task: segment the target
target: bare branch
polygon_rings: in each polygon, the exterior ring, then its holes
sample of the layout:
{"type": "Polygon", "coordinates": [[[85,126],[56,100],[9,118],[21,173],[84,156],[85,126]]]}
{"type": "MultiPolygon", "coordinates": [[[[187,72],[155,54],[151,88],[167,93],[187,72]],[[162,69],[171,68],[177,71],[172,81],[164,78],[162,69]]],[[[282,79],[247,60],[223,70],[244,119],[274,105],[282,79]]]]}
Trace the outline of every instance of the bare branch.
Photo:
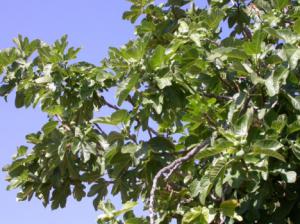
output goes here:
{"type": "Polygon", "coordinates": [[[205,148],[209,145],[210,141],[210,137],[187,153],[186,155],[175,160],[170,164],[166,166],[160,170],[158,172],[155,176],[153,180],[152,187],[150,193],[149,207],[150,219],[150,224],[155,224],[155,210],[154,208],[155,194],[157,187],[159,178],[166,174],[166,176],[165,180],[167,180],[177,168],[178,168],[185,162],[191,159],[201,150],[205,148]]]}

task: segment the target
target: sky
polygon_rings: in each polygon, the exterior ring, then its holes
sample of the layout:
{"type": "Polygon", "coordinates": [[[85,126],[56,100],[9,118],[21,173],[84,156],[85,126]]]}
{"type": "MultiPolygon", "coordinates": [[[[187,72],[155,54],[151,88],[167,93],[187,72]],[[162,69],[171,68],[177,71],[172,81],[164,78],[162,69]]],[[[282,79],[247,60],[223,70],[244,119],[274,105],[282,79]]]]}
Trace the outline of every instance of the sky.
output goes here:
{"type": "MultiPolygon", "coordinates": [[[[0,0],[0,7],[1,11],[0,16],[1,25],[0,38],[0,49],[13,46],[12,40],[19,34],[29,37],[31,40],[38,38],[48,43],[52,43],[63,35],[68,34],[70,46],[83,47],[78,56],[79,60],[87,61],[98,65],[106,55],[110,46],[119,47],[124,44],[130,39],[134,39],[134,26],[127,21],[122,21],[122,13],[131,6],[126,0],[74,0],[0,0]]],[[[87,198],[80,202],[69,199],[66,208],[51,211],[50,207],[44,208],[39,200],[34,199],[30,202],[16,202],[16,195],[17,191],[6,191],[5,173],[0,172],[0,223],[21,224],[57,224],[70,223],[74,224],[91,223],[96,223],[96,218],[100,213],[94,211],[92,204],[92,199],[87,198]]],[[[1,97],[0,102],[0,167],[10,163],[12,155],[16,152],[17,147],[25,143],[25,135],[40,130],[42,126],[46,121],[46,116],[37,109],[16,109],[14,106],[14,98],[10,97],[7,104],[1,97]]],[[[204,4],[204,0],[198,0],[202,5],[204,4]]]]}
{"type": "MultiPolygon", "coordinates": [[[[130,38],[134,38],[134,27],[128,21],[122,21],[122,12],[131,6],[124,0],[111,0],[109,1],[97,0],[0,0],[0,6],[1,10],[0,17],[1,22],[0,41],[0,49],[6,48],[12,46],[12,39],[21,34],[32,39],[40,38],[48,43],[52,43],[63,35],[68,33],[70,45],[77,47],[82,47],[82,51],[78,55],[79,60],[84,60],[97,64],[106,56],[109,46],[114,46],[118,47],[127,42],[130,38]]],[[[66,208],[53,211],[48,207],[44,208],[39,200],[34,199],[30,202],[16,202],[16,195],[17,191],[6,191],[5,173],[0,172],[0,223],[19,224],[17,223],[28,224],[55,224],[70,223],[74,224],[91,223],[96,223],[96,219],[99,212],[95,212],[90,198],[84,199],[80,202],[69,199],[66,208]]],[[[46,116],[38,110],[26,109],[16,109],[14,106],[14,100],[11,96],[7,104],[0,98],[0,168],[11,162],[12,155],[16,152],[17,146],[25,143],[25,135],[29,133],[38,131],[46,120],[46,116]]]]}

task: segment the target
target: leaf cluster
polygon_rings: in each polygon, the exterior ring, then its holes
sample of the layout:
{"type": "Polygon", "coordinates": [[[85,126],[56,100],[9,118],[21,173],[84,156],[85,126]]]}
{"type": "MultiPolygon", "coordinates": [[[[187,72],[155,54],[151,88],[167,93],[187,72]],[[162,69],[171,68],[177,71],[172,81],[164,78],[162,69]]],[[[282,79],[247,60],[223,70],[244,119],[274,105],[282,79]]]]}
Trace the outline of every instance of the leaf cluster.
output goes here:
{"type": "Polygon", "coordinates": [[[156,190],[155,205],[157,223],[170,223],[173,218],[182,223],[298,223],[300,219],[298,209],[300,201],[299,177],[300,165],[300,75],[300,2],[295,0],[208,0],[208,8],[200,8],[194,3],[187,8],[188,0],[169,0],[159,5],[147,0],[140,1],[130,0],[132,7],[122,17],[133,22],[140,21],[136,26],[136,38],[120,48],[110,48],[108,57],[98,66],[85,62],[72,63],[80,49],[68,48],[66,35],[50,46],[39,40],[30,41],[20,36],[14,40],[16,47],[0,51],[0,71],[3,78],[0,87],[0,95],[6,99],[9,94],[15,94],[16,108],[41,106],[42,111],[48,115],[48,121],[39,132],[27,135],[26,139],[30,146],[20,146],[11,164],[5,167],[9,183],[8,189],[19,188],[18,200],[29,200],[34,196],[42,200],[45,206],[50,203],[52,208],[65,207],[69,195],[80,201],[85,196],[94,197],[94,207],[105,212],[98,218],[98,223],[149,223],[147,215],[139,217],[134,214],[133,208],[139,200],[143,201],[145,210],[149,208],[149,199],[154,176],[167,165],[186,154],[206,139],[210,138],[210,145],[172,173],[168,180],[160,179],[156,190]],[[120,195],[124,206],[119,211],[106,199],[108,194],[120,195]],[[115,99],[106,99],[107,93],[115,93],[115,99]],[[106,124],[116,128],[111,131],[105,131],[106,124]],[[109,108],[108,116],[98,116],[109,108]]]}

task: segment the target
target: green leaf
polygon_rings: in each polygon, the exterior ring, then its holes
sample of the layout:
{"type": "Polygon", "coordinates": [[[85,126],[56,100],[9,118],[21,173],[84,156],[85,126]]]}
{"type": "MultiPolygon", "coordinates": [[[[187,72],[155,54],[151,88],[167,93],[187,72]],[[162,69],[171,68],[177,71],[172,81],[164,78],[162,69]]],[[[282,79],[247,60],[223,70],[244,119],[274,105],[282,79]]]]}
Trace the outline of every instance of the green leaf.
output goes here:
{"type": "Polygon", "coordinates": [[[61,115],[59,116],[63,115],[64,109],[61,105],[53,105],[51,106],[46,108],[42,108],[43,111],[49,113],[51,115],[61,115]]]}
{"type": "Polygon", "coordinates": [[[134,63],[140,61],[143,57],[144,56],[147,45],[147,38],[139,39],[138,40],[129,42],[126,46],[122,47],[120,52],[123,57],[129,64],[134,63]]]}
{"type": "Polygon", "coordinates": [[[185,5],[191,2],[191,0],[168,0],[167,6],[180,6],[180,7],[185,5]]]}
{"type": "Polygon", "coordinates": [[[97,207],[106,213],[112,213],[115,209],[115,207],[109,199],[105,202],[103,201],[99,203],[99,207],[97,207]]]}
{"type": "Polygon", "coordinates": [[[185,21],[181,20],[180,22],[179,20],[179,24],[178,31],[181,33],[187,33],[189,31],[189,27],[187,23],[185,21]]]}
{"type": "Polygon", "coordinates": [[[285,174],[287,179],[287,183],[296,183],[297,177],[297,173],[294,171],[287,171],[285,174]]]}
{"type": "Polygon", "coordinates": [[[216,144],[211,147],[202,149],[197,155],[196,158],[199,160],[211,157],[217,155],[230,149],[233,149],[233,143],[224,139],[220,139],[216,144]]]}
{"type": "Polygon", "coordinates": [[[107,141],[111,144],[112,144],[118,141],[123,141],[124,139],[124,135],[123,135],[120,133],[115,131],[111,131],[113,132],[110,132],[107,138],[107,141]]]}
{"type": "Polygon", "coordinates": [[[123,19],[130,20],[132,24],[133,23],[137,20],[140,15],[143,14],[144,10],[144,7],[151,2],[153,1],[149,0],[139,0],[141,1],[133,0],[128,0],[133,3],[129,11],[125,11],[123,15],[123,19]]]}
{"type": "Polygon", "coordinates": [[[43,131],[46,135],[50,133],[55,129],[58,124],[58,122],[56,121],[49,121],[49,122],[45,124],[42,128],[43,131]]]}
{"type": "Polygon", "coordinates": [[[300,35],[297,34],[293,32],[289,29],[276,29],[268,27],[269,28],[265,28],[265,31],[271,35],[280,39],[284,40],[286,43],[293,44],[300,40],[300,35]]]}
{"type": "Polygon", "coordinates": [[[111,119],[112,123],[117,124],[121,123],[122,122],[126,122],[127,119],[129,115],[127,111],[128,110],[119,110],[115,112],[111,115],[111,119]]]}
{"type": "Polygon", "coordinates": [[[248,55],[255,55],[261,53],[262,49],[262,44],[264,43],[263,41],[265,37],[265,33],[261,31],[256,31],[253,36],[252,40],[249,42],[245,42],[243,45],[243,47],[245,51],[248,55]]]}
{"type": "Polygon", "coordinates": [[[282,161],[285,162],[285,158],[279,153],[277,151],[284,146],[276,140],[260,140],[256,142],[252,147],[254,154],[263,154],[272,157],[277,158],[277,159],[282,161]]]}
{"type": "Polygon", "coordinates": [[[73,195],[74,197],[77,201],[81,201],[83,197],[85,197],[86,194],[84,190],[85,188],[86,187],[82,184],[76,184],[74,187],[73,191],[73,195]]]}
{"type": "Polygon", "coordinates": [[[156,70],[162,67],[164,63],[165,59],[165,51],[166,51],[164,47],[160,45],[158,45],[154,51],[152,56],[149,60],[149,64],[151,68],[151,69],[156,70]]]}
{"type": "Polygon", "coordinates": [[[155,29],[156,28],[153,22],[145,20],[143,20],[140,25],[136,27],[137,33],[141,34],[149,32],[153,32],[155,29]]]}
{"type": "Polygon", "coordinates": [[[185,213],[182,219],[182,224],[197,224],[195,223],[208,224],[209,222],[209,211],[207,208],[198,206],[198,207],[191,208],[187,213],[185,213]]]}
{"type": "Polygon", "coordinates": [[[114,219],[114,215],[113,213],[115,209],[115,208],[112,203],[108,200],[106,203],[102,201],[99,204],[98,209],[102,210],[105,213],[98,216],[98,223],[104,224],[104,223],[113,219],[114,219]]]}
{"type": "Polygon", "coordinates": [[[188,41],[179,39],[173,39],[169,47],[166,49],[165,54],[169,57],[174,56],[174,55],[180,47],[186,43],[188,41]]]}
{"type": "Polygon", "coordinates": [[[151,139],[150,139],[148,143],[153,151],[156,152],[174,151],[175,150],[175,146],[174,145],[169,139],[159,136],[158,136],[151,139]]]}
{"type": "Polygon", "coordinates": [[[208,19],[207,17],[207,22],[210,28],[213,30],[217,29],[219,26],[221,21],[224,19],[225,15],[224,11],[222,9],[216,8],[212,8],[212,11],[211,9],[208,19]]]}
{"type": "Polygon", "coordinates": [[[300,34],[300,18],[297,20],[296,21],[294,24],[293,28],[296,33],[300,34]]]}
{"type": "MultiPolygon", "coordinates": [[[[277,133],[281,133],[281,132],[286,125],[287,123],[287,116],[284,114],[280,115],[277,118],[277,120],[273,121],[271,125],[271,128],[276,130],[277,133]]],[[[300,125],[299,126],[300,128],[300,125]]]]}
{"type": "MultiPolygon", "coordinates": [[[[219,180],[218,179],[222,177],[226,168],[229,163],[226,159],[222,158],[218,158],[220,159],[216,159],[216,160],[212,165],[208,167],[207,172],[200,180],[200,184],[198,190],[200,194],[200,200],[201,204],[205,204],[206,199],[215,183],[219,180]]],[[[197,192],[193,193],[196,194],[196,193],[197,192]]]]}
{"type": "Polygon", "coordinates": [[[233,101],[230,105],[229,110],[227,117],[228,122],[232,122],[233,115],[240,110],[243,106],[247,97],[247,94],[245,92],[241,92],[236,94],[233,96],[233,101]]]}
{"type": "Polygon", "coordinates": [[[101,123],[113,125],[117,125],[123,122],[126,122],[129,116],[127,110],[126,110],[120,109],[122,110],[118,110],[113,113],[112,114],[110,117],[102,117],[91,120],[92,123],[101,123]]]}
{"type": "Polygon", "coordinates": [[[135,7],[131,7],[131,11],[126,11],[124,12],[122,17],[123,19],[131,21],[131,23],[133,23],[137,20],[141,13],[141,10],[140,9],[135,7]]]}
{"type": "Polygon", "coordinates": [[[102,221],[108,221],[112,220],[125,213],[132,210],[137,204],[137,202],[129,201],[126,202],[123,206],[121,210],[115,210],[114,206],[113,205],[110,201],[105,202],[107,203],[101,202],[99,204],[99,209],[100,209],[105,213],[98,217],[98,223],[102,223],[102,221]]]}
{"type": "Polygon", "coordinates": [[[16,156],[15,154],[13,158],[15,159],[23,156],[27,153],[28,147],[26,146],[22,146],[18,147],[18,148],[16,156]]]}
{"type": "Polygon", "coordinates": [[[115,216],[118,216],[132,210],[135,206],[137,206],[138,203],[134,201],[127,201],[124,205],[123,203],[122,209],[115,212],[114,213],[115,216]]]}
{"type": "Polygon", "coordinates": [[[201,190],[201,182],[198,180],[196,179],[195,178],[189,186],[189,190],[191,194],[191,197],[195,198],[196,197],[200,194],[201,190]]]}
{"type": "Polygon", "coordinates": [[[133,144],[129,143],[131,144],[128,144],[122,147],[121,152],[125,154],[127,153],[130,154],[134,154],[137,150],[137,145],[133,144]]]}
{"type": "Polygon", "coordinates": [[[136,85],[138,82],[140,77],[138,73],[133,73],[133,74],[123,81],[120,85],[117,91],[118,103],[119,107],[123,102],[127,98],[129,94],[136,85]]]}
{"type": "Polygon", "coordinates": [[[300,96],[292,97],[291,95],[287,94],[286,95],[290,103],[292,104],[293,108],[299,111],[300,111],[300,96]]]}
{"type": "Polygon", "coordinates": [[[13,85],[4,85],[0,86],[0,96],[4,96],[5,97],[11,92],[14,87],[13,85]]]}
{"type": "Polygon", "coordinates": [[[146,223],[145,219],[139,218],[130,218],[126,220],[125,223],[126,224],[146,224],[146,223]]]}
{"type": "Polygon", "coordinates": [[[260,140],[256,142],[255,143],[253,146],[254,150],[259,149],[269,149],[275,151],[279,150],[283,145],[277,141],[275,140],[260,140]]]}
{"type": "Polygon", "coordinates": [[[282,84],[285,84],[289,73],[289,70],[281,66],[275,70],[273,70],[271,75],[266,79],[265,83],[267,90],[268,95],[271,96],[277,95],[279,92],[282,84]]]}
{"type": "Polygon", "coordinates": [[[230,217],[234,217],[235,211],[235,210],[239,205],[238,201],[234,199],[230,199],[232,200],[227,200],[222,202],[220,206],[220,209],[224,215],[230,217]]]}
{"type": "MultiPolygon", "coordinates": [[[[96,197],[101,197],[99,198],[103,199],[105,195],[106,197],[107,191],[107,185],[104,180],[104,179],[101,178],[96,184],[92,185],[87,195],[89,197],[91,197],[95,195],[99,195],[96,197]]],[[[98,205],[95,208],[95,210],[98,206],[98,205]]]]}
{"type": "Polygon", "coordinates": [[[287,131],[289,135],[299,131],[300,129],[300,121],[298,120],[297,120],[292,123],[288,125],[287,130],[287,131]]]}
{"type": "Polygon", "coordinates": [[[43,76],[39,78],[35,79],[35,81],[38,85],[39,84],[49,83],[53,81],[52,77],[48,75],[44,75],[46,76],[43,76]]]}
{"type": "Polygon", "coordinates": [[[300,159],[300,140],[298,137],[297,139],[292,147],[292,151],[295,156],[299,161],[300,159]]]}
{"type": "Polygon", "coordinates": [[[280,52],[279,56],[284,60],[288,60],[290,68],[293,69],[295,69],[297,67],[299,59],[300,59],[300,49],[292,46],[286,45],[285,44],[281,52],[280,52]]]}
{"type": "Polygon", "coordinates": [[[253,112],[253,108],[249,108],[246,113],[235,122],[233,128],[233,133],[238,136],[242,137],[246,137],[248,135],[248,131],[252,122],[253,112]]]}
{"type": "Polygon", "coordinates": [[[278,10],[281,10],[285,8],[290,2],[290,0],[274,0],[275,5],[278,10]]]}
{"type": "Polygon", "coordinates": [[[221,48],[214,49],[211,53],[208,58],[208,60],[213,61],[218,58],[222,60],[226,60],[227,58],[231,58],[241,60],[247,60],[249,56],[243,51],[239,49],[232,47],[219,47],[221,48]]]}
{"type": "Polygon", "coordinates": [[[31,133],[31,134],[26,135],[26,140],[27,138],[28,143],[37,144],[41,143],[40,135],[38,134],[31,133]]]}
{"type": "Polygon", "coordinates": [[[20,108],[24,106],[24,104],[25,96],[23,92],[16,92],[15,103],[16,108],[20,108]]]}
{"type": "Polygon", "coordinates": [[[163,89],[168,86],[171,86],[172,84],[172,77],[163,77],[161,78],[155,78],[157,82],[157,84],[159,88],[159,89],[163,89]]]}

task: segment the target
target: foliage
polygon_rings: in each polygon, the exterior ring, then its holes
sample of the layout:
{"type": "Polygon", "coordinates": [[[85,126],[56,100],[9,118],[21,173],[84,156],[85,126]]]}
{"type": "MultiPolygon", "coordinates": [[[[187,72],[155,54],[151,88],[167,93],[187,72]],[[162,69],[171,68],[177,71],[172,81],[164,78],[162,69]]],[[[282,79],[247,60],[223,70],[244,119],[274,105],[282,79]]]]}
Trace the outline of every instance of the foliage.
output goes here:
{"type": "Polygon", "coordinates": [[[155,193],[154,205],[157,223],[170,223],[173,218],[179,223],[299,223],[300,185],[298,175],[300,171],[300,65],[300,0],[209,0],[207,8],[197,8],[196,3],[187,8],[188,0],[169,0],[163,4],[157,5],[150,0],[131,0],[132,8],[124,14],[124,18],[134,22],[139,18],[136,28],[136,39],[128,42],[123,48],[110,48],[108,57],[98,66],[85,62],[72,62],[79,50],[67,47],[67,36],[50,45],[38,40],[31,41],[20,36],[14,40],[16,47],[0,51],[0,71],[3,77],[0,89],[0,94],[5,100],[10,93],[15,93],[16,108],[41,106],[41,110],[47,114],[49,121],[36,133],[27,134],[26,138],[30,146],[20,146],[11,164],[4,168],[8,175],[9,189],[19,188],[18,201],[29,200],[34,196],[42,200],[44,206],[51,204],[52,209],[65,206],[70,195],[79,201],[84,197],[94,197],[94,207],[105,212],[98,218],[98,223],[149,223],[148,212],[142,218],[134,215],[133,208],[141,199],[147,211],[154,177],[163,168],[186,155],[208,138],[210,144],[191,158],[173,169],[168,178],[159,177],[155,193]],[[107,194],[120,195],[125,207],[117,211],[107,199],[107,194]],[[99,117],[98,112],[108,107],[113,111],[110,115],[99,117]],[[108,133],[102,130],[104,123],[118,128],[108,133]],[[115,99],[105,100],[106,92],[117,94],[115,99]]]}

